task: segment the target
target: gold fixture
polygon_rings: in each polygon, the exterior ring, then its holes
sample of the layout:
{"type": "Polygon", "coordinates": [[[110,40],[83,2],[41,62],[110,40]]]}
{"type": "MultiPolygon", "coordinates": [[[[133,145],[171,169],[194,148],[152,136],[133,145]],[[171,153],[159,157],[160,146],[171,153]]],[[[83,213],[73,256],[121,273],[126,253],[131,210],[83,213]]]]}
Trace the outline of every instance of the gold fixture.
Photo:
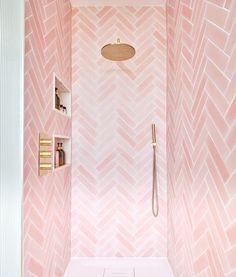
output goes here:
{"type": "Polygon", "coordinates": [[[40,164],[40,170],[48,170],[52,169],[52,164],[50,163],[46,164],[48,163],[43,163],[45,164],[40,164]]]}
{"type": "Polygon", "coordinates": [[[134,56],[136,52],[134,47],[128,44],[120,42],[120,39],[117,39],[117,42],[112,44],[108,44],[103,47],[102,46],[101,52],[102,56],[107,59],[114,61],[122,61],[130,59],[134,56]]]}
{"type": "Polygon", "coordinates": [[[156,128],[155,124],[152,124],[152,145],[153,147],[156,146],[156,128]]]}
{"type": "Polygon", "coordinates": [[[152,189],[152,212],[155,218],[156,217],[157,217],[159,213],[159,201],[158,196],[157,171],[157,167],[156,149],[157,145],[156,138],[156,128],[155,124],[152,124],[152,138],[153,156],[153,172],[152,189]]]}
{"type": "Polygon", "coordinates": [[[40,154],[40,157],[45,158],[51,158],[52,156],[52,152],[48,151],[42,151],[38,154],[40,154]]]}
{"type": "Polygon", "coordinates": [[[44,175],[48,173],[52,170],[52,138],[47,135],[43,134],[39,134],[39,174],[40,176],[44,175]]]}
{"type": "Polygon", "coordinates": [[[52,144],[52,140],[49,138],[40,138],[40,145],[41,145],[48,146],[46,145],[51,146],[52,144]]]}

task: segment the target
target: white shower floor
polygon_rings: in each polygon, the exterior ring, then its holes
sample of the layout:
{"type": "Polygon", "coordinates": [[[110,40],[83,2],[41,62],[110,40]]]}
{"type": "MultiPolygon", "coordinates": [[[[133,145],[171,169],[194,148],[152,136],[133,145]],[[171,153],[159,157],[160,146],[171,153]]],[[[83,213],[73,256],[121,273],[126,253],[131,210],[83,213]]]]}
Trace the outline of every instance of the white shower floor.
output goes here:
{"type": "Polygon", "coordinates": [[[166,258],[75,258],[70,261],[64,277],[173,277],[172,271],[166,258]]]}

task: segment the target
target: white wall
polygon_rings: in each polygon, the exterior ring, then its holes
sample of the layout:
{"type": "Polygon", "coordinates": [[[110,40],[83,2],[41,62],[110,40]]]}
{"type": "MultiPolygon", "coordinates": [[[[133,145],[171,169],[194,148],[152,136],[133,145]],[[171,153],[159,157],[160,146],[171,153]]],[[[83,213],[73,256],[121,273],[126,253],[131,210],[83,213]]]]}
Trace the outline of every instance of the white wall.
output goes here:
{"type": "Polygon", "coordinates": [[[23,125],[23,74],[24,40],[24,0],[0,0],[0,252],[0,277],[17,277],[21,276],[21,212],[23,183],[23,125]]]}

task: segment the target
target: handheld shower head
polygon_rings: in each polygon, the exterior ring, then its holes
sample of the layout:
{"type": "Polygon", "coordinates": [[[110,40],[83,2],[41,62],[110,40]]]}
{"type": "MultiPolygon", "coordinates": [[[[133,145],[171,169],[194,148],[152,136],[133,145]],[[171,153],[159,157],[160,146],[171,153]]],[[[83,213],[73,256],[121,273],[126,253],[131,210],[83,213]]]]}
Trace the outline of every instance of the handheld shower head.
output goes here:
{"type": "Polygon", "coordinates": [[[152,145],[155,146],[156,146],[156,128],[155,124],[152,124],[152,145]]]}
{"type": "Polygon", "coordinates": [[[153,156],[153,174],[152,191],[152,211],[154,216],[157,217],[159,213],[159,207],[158,192],[157,177],[157,173],[156,148],[157,145],[156,140],[156,129],[155,124],[152,124],[152,138],[153,156]]]}

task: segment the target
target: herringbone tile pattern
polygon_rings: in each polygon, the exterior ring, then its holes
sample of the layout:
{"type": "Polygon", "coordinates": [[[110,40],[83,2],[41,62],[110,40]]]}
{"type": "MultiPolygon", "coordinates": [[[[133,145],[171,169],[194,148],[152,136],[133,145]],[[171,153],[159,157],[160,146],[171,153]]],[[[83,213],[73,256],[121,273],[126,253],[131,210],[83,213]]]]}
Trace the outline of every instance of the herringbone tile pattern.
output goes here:
{"type": "Polygon", "coordinates": [[[126,7],[116,8],[108,7],[98,8],[92,7],[73,10],[73,112],[73,124],[72,213],[72,256],[94,256],[99,257],[110,256],[166,256],[166,212],[166,148],[165,144],[166,124],[166,28],[165,8],[161,7],[143,8],[126,7]],[[151,209],[152,167],[151,128],[151,122],[157,123],[158,139],[158,164],[160,207],[160,215],[157,219],[153,218],[151,209]],[[130,43],[135,46],[137,53],[135,57],[129,61],[117,63],[105,60],[100,53],[101,46],[111,42],[115,42],[119,38],[124,42],[130,43]]]}
{"type": "Polygon", "coordinates": [[[224,0],[215,1],[211,0],[192,1],[180,0],[168,0],[168,75],[167,118],[168,197],[168,241],[169,259],[174,270],[175,276],[193,276],[232,277],[236,275],[236,119],[236,1],[224,0]]]}
{"type": "Polygon", "coordinates": [[[53,91],[53,71],[71,88],[71,10],[69,1],[51,0],[53,1],[44,1],[26,0],[25,27],[25,112],[24,165],[24,231],[23,236],[24,258],[23,276],[51,277],[54,276],[62,277],[70,257],[70,205],[71,201],[70,192],[71,190],[70,185],[71,177],[70,168],[42,177],[38,177],[38,141],[39,133],[70,135],[71,131],[71,120],[59,115],[52,111],[53,91]]]}

